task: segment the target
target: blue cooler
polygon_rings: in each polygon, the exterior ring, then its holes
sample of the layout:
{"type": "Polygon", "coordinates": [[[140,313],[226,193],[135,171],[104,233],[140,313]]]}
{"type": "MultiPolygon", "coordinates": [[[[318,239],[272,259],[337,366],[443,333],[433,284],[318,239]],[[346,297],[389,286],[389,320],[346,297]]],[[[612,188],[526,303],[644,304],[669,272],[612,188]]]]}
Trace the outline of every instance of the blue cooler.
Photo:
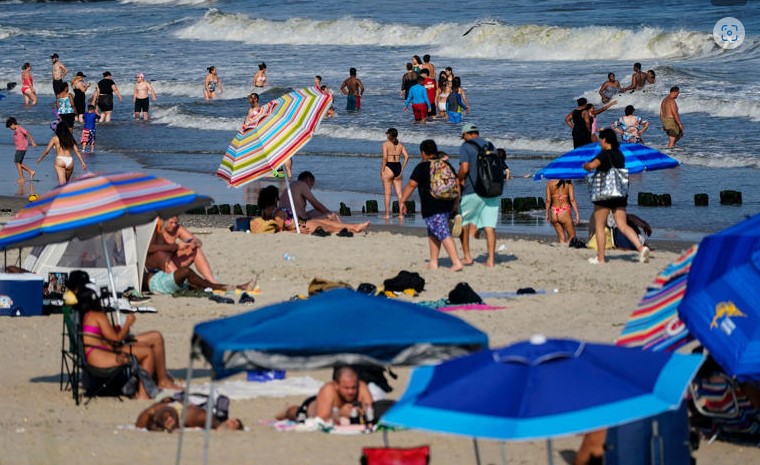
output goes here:
{"type": "Polygon", "coordinates": [[[0,316],[40,316],[43,314],[42,309],[42,301],[43,277],[29,273],[0,273],[0,316]]]}

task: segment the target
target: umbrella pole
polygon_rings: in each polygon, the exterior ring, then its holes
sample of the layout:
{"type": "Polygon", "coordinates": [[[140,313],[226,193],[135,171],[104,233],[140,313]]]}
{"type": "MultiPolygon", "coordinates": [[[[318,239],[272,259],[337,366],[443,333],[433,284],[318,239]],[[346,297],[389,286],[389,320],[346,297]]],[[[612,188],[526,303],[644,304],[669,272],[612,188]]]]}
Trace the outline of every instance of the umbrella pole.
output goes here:
{"type": "Polygon", "coordinates": [[[504,441],[503,440],[500,444],[502,463],[502,465],[507,465],[507,461],[506,442],[504,441]]]}
{"type": "Polygon", "coordinates": [[[207,400],[206,411],[205,429],[204,448],[204,455],[203,464],[208,465],[208,460],[210,437],[211,426],[213,413],[214,386],[213,377],[210,382],[209,391],[209,396],[207,400]]]}
{"type": "Polygon", "coordinates": [[[550,465],[554,465],[553,454],[553,450],[552,441],[551,439],[547,439],[547,456],[548,464],[550,465]]]}
{"type": "Polygon", "coordinates": [[[286,174],[286,182],[285,180],[289,200],[294,218],[293,218],[296,228],[297,233],[300,234],[300,228],[298,218],[295,209],[295,207],[289,180],[286,174]]]}
{"type": "Polygon", "coordinates": [[[186,375],[187,376],[186,385],[183,397],[183,407],[180,422],[177,454],[176,458],[175,465],[179,465],[181,460],[181,456],[183,441],[185,420],[190,394],[190,387],[192,376],[193,354],[192,348],[191,348],[187,372],[186,375]]]}
{"type": "Polygon", "coordinates": [[[389,446],[389,441],[388,432],[387,428],[384,428],[383,431],[383,441],[384,447],[388,448],[389,446]]]}
{"type": "Polygon", "coordinates": [[[477,438],[473,438],[473,444],[476,461],[476,465],[481,465],[481,461],[479,448],[477,440],[477,438]]]}
{"type": "Polygon", "coordinates": [[[118,324],[121,325],[122,324],[118,300],[117,298],[115,282],[113,275],[113,271],[110,258],[110,254],[106,243],[105,234],[104,236],[102,224],[100,228],[100,233],[102,245],[104,250],[104,257],[106,262],[109,280],[111,291],[111,299],[110,301],[114,303],[114,307],[116,314],[118,324]]]}

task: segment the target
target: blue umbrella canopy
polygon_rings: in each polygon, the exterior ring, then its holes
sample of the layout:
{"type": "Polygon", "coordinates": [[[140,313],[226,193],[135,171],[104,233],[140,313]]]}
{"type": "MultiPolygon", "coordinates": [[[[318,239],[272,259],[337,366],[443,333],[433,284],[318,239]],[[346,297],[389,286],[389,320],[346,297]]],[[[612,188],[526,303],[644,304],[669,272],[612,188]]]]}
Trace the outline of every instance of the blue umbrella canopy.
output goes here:
{"type": "MultiPolygon", "coordinates": [[[[583,164],[590,161],[602,151],[599,143],[592,143],[575,149],[560,156],[538,171],[534,176],[534,180],[551,179],[582,179],[590,173],[582,168],[583,164]]],[[[663,169],[674,168],[680,164],[677,160],[656,150],[641,144],[620,143],[620,149],[625,158],[625,168],[629,170],[630,174],[640,173],[646,170],[650,171],[663,169]]]]}
{"type": "Polygon", "coordinates": [[[760,215],[756,215],[721,232],[705,237],[700,244],[689,274],[686,294],[678,309],[680,317],[688,329],[704,346],[727,373],[743,380],[760,378],[760,215]]]}
{"type": "Polygon", "coordinates": [[[193,348],[195,353],[203,356],[213,367],[215,378],[222,378],[240,371],[259,368],[276,369],[311,369],[333,366],[339,363],[389,365],[409,365],[437,362],[487,347],[488,341],[486,334],[458,318],[415,304],[398,300],[371,296],[344,289],[338,289],[322,293],[309,299],[284,302],[230,317],[197,324],[194,329],[193,348]]]}
{"type": "Polygon", "coordinates": [[[483,351],[434,366],[419,367],[413,371],[408,388],[402,398],[383,416],[383,422],[394,425],[479,438],[523,440],[546,438],[583,432],[625,423],[677,408],[688,383],[702,362],[701,356],[648,351],[562,339],[522,341],[505,348],[483,351]]]}

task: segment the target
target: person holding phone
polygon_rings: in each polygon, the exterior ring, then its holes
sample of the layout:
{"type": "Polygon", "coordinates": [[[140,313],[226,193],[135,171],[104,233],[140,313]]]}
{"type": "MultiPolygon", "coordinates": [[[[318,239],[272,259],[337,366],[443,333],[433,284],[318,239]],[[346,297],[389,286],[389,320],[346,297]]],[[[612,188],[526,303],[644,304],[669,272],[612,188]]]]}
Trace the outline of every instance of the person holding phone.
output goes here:
{"type": "Polygon", "coordinates": [[[160,270],[170,274],[180,268],[194,266],[199,274],[206,280],[212,283],[217,283],[209,262],[202,249],[202,242],[186,228],[180,224],[177,216],[173,216],[159,223],[157,229],[154,233],[149,246],[146,261],[146,267],[160,270]]]}

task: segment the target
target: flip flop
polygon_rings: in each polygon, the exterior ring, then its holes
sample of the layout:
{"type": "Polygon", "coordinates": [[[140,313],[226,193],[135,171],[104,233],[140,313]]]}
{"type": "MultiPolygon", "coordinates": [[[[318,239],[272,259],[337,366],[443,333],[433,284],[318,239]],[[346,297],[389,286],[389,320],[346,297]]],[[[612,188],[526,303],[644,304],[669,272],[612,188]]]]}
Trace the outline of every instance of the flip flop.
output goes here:
{"type": "Polygon", "coordinates": [[[341,231],[336,234],[336,236],[341,237],[352,237],[355,235],[346,228],[342,228],[341,231]]]}
{"type": "Polygon", "coordinates": [[[313,231],[311,235],[312,235],[320,237],[327,237],[331,235],[332,234],[326,231],[321,227],[317,227],[314,232],[313,231]]]}

